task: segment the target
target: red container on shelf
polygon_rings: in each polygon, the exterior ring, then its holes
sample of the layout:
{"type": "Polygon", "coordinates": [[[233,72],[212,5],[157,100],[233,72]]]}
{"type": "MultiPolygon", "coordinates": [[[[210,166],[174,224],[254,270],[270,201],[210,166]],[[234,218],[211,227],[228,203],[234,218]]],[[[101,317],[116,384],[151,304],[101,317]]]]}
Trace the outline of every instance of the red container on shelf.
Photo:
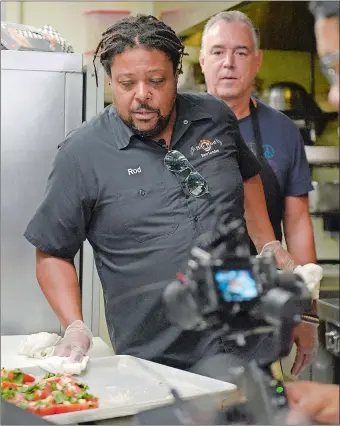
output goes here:
{"type": "Polygon", "coordinates": [[[107,30],[111,26],[120,20],[130,15],[131,11],[125,10],[110,10],[99,9],[95,10],[89,10],[84,12],[86,33],[86,50],[85,54],[92,54],[95,50],[99,42],[102,37],[103,32],[107,30]]]}

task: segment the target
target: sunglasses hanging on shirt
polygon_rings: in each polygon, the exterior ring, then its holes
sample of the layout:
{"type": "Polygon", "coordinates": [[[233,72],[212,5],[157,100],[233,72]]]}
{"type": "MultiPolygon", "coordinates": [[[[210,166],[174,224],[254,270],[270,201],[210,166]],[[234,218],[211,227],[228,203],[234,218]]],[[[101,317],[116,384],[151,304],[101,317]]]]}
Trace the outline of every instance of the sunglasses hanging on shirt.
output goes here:
{"type": "Polygon", "coordinates": [[[185,183],[189,193],[195,197],[200,197],[204,195],[209,193],[208,189],[208,185],[206,181],[201,174],[198,173],[183,154],[178,151],[174,150],[169,150],[165,156],[164,160],[164,164],[167,169],[171,172],[177,174],[183,173],[185,170],[190,172],[186,178],[185,183]]]}

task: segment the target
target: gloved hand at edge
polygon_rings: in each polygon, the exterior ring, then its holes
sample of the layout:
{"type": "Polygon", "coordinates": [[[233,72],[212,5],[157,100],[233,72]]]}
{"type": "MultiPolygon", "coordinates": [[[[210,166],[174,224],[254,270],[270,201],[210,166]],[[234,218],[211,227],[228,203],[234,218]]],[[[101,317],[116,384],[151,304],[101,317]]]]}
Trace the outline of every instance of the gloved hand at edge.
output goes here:
{"type": "Polygon", "coordinates": [[[265,256],[268,252],[274,255],[276,262],[277,268],[283,271],[297,273],[305,282],[307,287],[311,294],[313,299],[315,300],[319,298],[319,294],[320,282],[323,277],[323,272],[322,268],[318,265],[311,263],[303,265],[296,265],[292,257],[287,250],[284,249],[279,241],[273,241],[266,244],[263,248],[261,252],[257,257],[261,257],[265,256]]]}
{"type": "Polygon", "coordinates": [[[80,363],[85,355],[90,350],[93,345],[93,334],[85,324],[82,320],[77,320],[70,324],[67,328],[63,337],[58,345],[56,346],[54,354],[55,356],[64,357],[68,357],[70,363],[80,363]]]}
{"type": "Polygon", "coordinates": [[[288,252],[288,251],[284,249],[279,241],[272,241],[266,244],[265,244],[261,251],[256,257],[264,257],[267,253],[271,253],[275,258],[277,269],[288,272],[293,272],[296,266],[292,257],[288,252]]]}

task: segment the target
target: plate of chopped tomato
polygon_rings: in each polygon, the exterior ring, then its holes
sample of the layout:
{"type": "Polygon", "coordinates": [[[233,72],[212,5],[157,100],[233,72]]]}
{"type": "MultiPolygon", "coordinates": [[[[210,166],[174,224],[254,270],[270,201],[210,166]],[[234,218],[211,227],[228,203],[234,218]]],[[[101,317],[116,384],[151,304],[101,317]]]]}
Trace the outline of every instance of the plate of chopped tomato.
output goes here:
{"type": "Polygon", "coordinates": [[[127,355],[116,355],[108,357],[90,359],[85,370],[77,377],[67,374],[60,375],[48,374],[38,366],[32,366],[12,371],[2,370],[2,398],[36,414],[53,423],[63,425],[97,421],[135,415],[144,410],[172,403],[173,399],[169,386],[176,389],[185,400],[213,394],[222,399],[229,398],[237,389],[235,385],[169,367],[127,355]]]}
{"type": "Polygon", "coordinates": [[[42,377],[35,377],[19,369],[10,370],[3,368],[1,370],[1,398],[39,416],[48,416],[99,408],[99,403],[98,398],[90,394],[87,385],[71,375],[66,373],[62,374],[57,374],[47,373],[42,377]]]}

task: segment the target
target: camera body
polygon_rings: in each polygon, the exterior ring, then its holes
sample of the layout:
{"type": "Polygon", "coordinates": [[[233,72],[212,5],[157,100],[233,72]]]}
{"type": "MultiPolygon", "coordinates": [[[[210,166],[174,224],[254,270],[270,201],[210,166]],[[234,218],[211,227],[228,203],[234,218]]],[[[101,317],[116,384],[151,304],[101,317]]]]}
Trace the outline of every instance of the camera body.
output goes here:
{"type": "MultiPolygon", "coordinates": [[[[311,296],[306,285],[300,276],[292,273],[277,271],[274,257],[270,253],[260,257],[249,255],[249,244],[242,221],[237,221],[224,225],[223,214],[217,217],[212,231],[201,236],[192,250],[185,273],[179,273],[174,281],[168,285],[163,294],[163,300],[166,307],[169,320],[184,330],[211,330],[213,336],[220,337],[224,340],[234,340],[238,346],[243,347],[245,351],[250,350],[244,343],[247,336],[255,334],[267,334],[271,340],[270,349],[262,352],[261,357],[244,364],[243,368],[246,385],[244,390],[247,402],[237,407],[233,407],[221,413],[221,424],[233,424],[232,417],[238,425],[241,418],[247,418],[247,424],[284,424],[288,406],[282,383],[273,376],[271,365],[290,352],[292,345],[292,334],[295,327],[301,320],[302,314],[310,310],[312,306],[311,296]]],[[[215,365],[219,362],[221,371],[225,371],[226,365],[221,358],[210,361],[215,365]]],[[[229,358],[226,352],[222,357],[229,358]]]]}
{"type": "Polygon", "coordinates": [[[233,339],[237,341],[242,336],[259,333],[272,333],[275,341],[273,352],[267,354],[267,358],[259,361],[259,365],[267,365],[288,354],[291,348],[293,328],[301,321],[301,315],[311,309],[311,296],[303,280],[296,274],[277,271],[274,257],[269,254],[262,257],[249,256],[249,250],[244,236],[245,230],[241,223],[237,221],[217,232],[203,235],[191,252],[191,256],[185,274],[178,274],[176,279],[165,290],[163,296],[169,319],[184,330],[216,330],[226,339],[233,339]]]}

